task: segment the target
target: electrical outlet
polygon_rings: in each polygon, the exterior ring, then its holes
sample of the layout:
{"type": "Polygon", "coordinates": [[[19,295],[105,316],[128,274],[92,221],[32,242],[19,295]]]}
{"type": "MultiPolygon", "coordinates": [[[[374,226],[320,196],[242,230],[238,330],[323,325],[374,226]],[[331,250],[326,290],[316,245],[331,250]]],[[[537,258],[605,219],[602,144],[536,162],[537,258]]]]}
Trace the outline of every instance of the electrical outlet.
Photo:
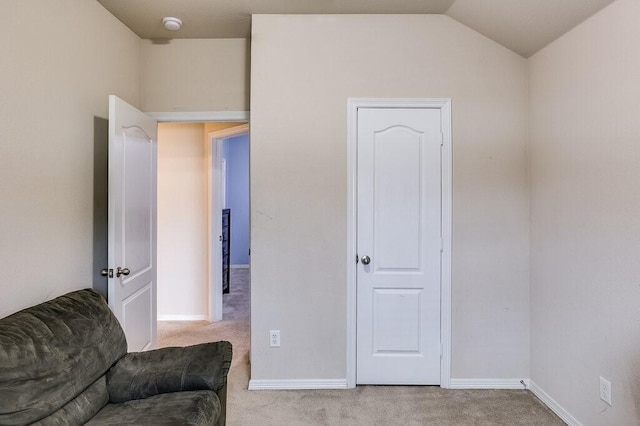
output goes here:
{"type": "Polygon", "coordinates": [[[611,390],[611,383],[607,380],[602,377],[600,377],[600,387],[599,385],[600,393],[600,399],[607,403],[607,404],[611,406],[612,405],[611,398],[612,393],[611,390]]]}
{"type": "Polygon", "coordinates": [[[270,330],[270,335],[269,333],[270,339],[270,347],[280,347],[280,330],[270,330]]]}

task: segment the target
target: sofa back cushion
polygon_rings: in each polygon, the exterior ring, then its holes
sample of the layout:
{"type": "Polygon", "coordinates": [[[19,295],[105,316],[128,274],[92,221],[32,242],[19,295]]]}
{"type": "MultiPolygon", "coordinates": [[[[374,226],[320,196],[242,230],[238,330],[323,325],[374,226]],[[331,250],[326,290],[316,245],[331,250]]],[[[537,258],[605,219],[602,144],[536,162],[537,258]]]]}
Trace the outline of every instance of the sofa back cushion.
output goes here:
{"type": "MultiPolygon", "coordinates": [[[[0,320],[0,424],[22,424],[35,422],[48,416],[65,406],[98,380],[118,360],[126,353],[127,347],[125,336],[117,320],[100,294],[89,288],[71,293],[21,311],[0,320]]],[[[104,405],[103,398],[97,398],[94,403],[104,405]]]]}

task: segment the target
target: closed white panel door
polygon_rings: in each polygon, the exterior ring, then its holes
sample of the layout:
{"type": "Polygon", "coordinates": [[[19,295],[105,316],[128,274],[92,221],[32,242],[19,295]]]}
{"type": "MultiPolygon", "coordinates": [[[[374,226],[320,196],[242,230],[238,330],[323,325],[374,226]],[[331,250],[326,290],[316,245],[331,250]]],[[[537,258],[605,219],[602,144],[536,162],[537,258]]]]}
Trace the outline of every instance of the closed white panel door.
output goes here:
{"type": "Polygon", "coordinates": [[[358,384],[440,384],[440,293],[441,259],[441,152],[442,137],[440,109],[359,108],[357,116],[357,251],[360,259],[357,268],[357,354],[356,379],[358,384]]]}
{"type": "Polygon", "coordinates": [[[109,263],[110,273],[108,291],[109,305],[123,328],[127,339],[129,351],[139,351],[156,347],[157,300],[156,265],[157,122],[153,119],[115,96],[109,97],[109,263]]]}

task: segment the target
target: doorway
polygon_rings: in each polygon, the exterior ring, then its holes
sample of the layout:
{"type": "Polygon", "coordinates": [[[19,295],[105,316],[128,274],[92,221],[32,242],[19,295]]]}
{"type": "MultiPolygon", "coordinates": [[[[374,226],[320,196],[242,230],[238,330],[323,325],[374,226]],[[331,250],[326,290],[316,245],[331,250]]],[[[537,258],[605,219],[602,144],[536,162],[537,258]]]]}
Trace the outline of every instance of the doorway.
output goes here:
{"type": "MultiPolygon", "coordinates": [[[[213,295],[232,294],[233,279],[250,280],[250,214],[249,197],[250,193],[249,180],[249,125],[241,125],[207,134],[210,148],[210,177],[209,182],[210,213],[209,217],[211,270],[209,278],[213,295]],[[214,266],[221,265],[220,269],[214,266]]],[[[224,301],[234,297],[216,297],[210,304],[210,318],[214,321],[223,320],[224,301]]]]}
{"type": "Polygon", "coordinates": [[[216,272],[220,272],[219,264],[213,264],[211,251],[216,245],[213,241],[210,222],[212,189],[211,168],[211,149],[208,133],[239,126],[243,123],[161,122],[159,126],[158,177],[158,319],[162,321],[212,321],[213,303],[219,301],[220,320],[222,313],[222,293],[212,291],[210,278],[216,272]]]}
{"type": "Polygon", "coordinates": [[[168,153],[172,163],[172,174],[164,176],[165,182],[159,181],[159,244],[165,248],[172,243],[164,237],[182,238],[187,232],[191,237],[190,242],[179,247],[178,257],[169,252],[159,257],[159,266],[170,266],[175,269],[174,279],[167,283],[176,290],[168,299],[161,294],[165,286],[159,285],[159,314],[165,302],[174,307],[181,303],[197,305],[199,310],[192,315],[182,313],[158,316],[158,347],[181,346],[209,342],[213,340],[227,340],[233,344],[233,364],[248,365],[250,341],[250,278],[248,269],[238,269],[235,288],[233,269],[231,275],[231,292],[223,296],[221,284],[212,289],[214,277],[221,277],[219,239],[221,218],[212,219],[214,212],[220,212],[219,206],[222,195],[219,187],[222,168],[216,161],[217,137],[223,138],[250,130],[247,124],[235,122],[186,122],[176,123],[165,121],[159,124],[159,172],[163,170],[163,161],[168,153]],[[192,134],[193,138],[175,140],[176,144],[171,147],[175,152],[163,152],[163,125],[169,124],[192,134]],[[185,278],[193,276],[193,271],[199,271],[197,278],[190,280],[198,283],[197,290],[187,301],[182,292],[191,291],[185,288],[185,278]],[[163,182],[175,185],[173,193],[163,193],[163,182]],[[175,216],[163,217],[161,202],[175,216]],[[192,263],[177,265],[177,260],[184,257],[192,263]],[[189,225],[191,229],[185,230],[183,225],[189,225]],[[165,230],[165,234],[161,234],[163,224],[165,230]]]}
{"type": "Polygon", "coordinates": [[[348,159],[349,192],[348,233],[348,274],[347,379],[349,388],[360,384],[433,384],[448,388],[450,380],[450,271],[451,223],[451,144],[450,99],[350,99],[348,105],[349,114],[348,159]]]}

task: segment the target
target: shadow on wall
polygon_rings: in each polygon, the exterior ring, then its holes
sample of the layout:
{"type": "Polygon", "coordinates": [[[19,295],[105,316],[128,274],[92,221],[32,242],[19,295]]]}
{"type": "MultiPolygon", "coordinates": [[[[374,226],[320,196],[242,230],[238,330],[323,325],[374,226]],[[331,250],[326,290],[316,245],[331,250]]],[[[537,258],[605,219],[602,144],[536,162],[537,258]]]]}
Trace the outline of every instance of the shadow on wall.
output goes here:
{"type": "Polygon", "coordinates": [[[107,277],[101,276],[100,271],[108,266],[108,131],[109,120],[98,117],[94,117],[94,159],[93,200],[93,261],[92,288],[99,292],[106,298],[108,291],[108,282],[107,277]]]}

